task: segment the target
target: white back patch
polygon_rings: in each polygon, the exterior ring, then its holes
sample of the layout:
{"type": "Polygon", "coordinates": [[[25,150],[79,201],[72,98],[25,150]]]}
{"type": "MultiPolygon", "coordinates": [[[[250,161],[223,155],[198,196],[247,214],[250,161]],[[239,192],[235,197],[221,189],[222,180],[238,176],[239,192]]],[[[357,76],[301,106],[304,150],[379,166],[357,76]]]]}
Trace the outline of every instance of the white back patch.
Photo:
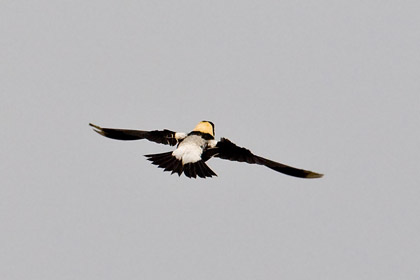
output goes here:
{"type": "Polygon", "coordinates": [[[177,159],[182,161],[183,164],[192,163],[194,163],[200,161],[203,150],[203,146],[205,145],[206,141],[199,136],[195,135],[191,135],[191,136],[186,137],[180,144],[177,149],[173,151],[172,155],[177,158],[177,159]]]}

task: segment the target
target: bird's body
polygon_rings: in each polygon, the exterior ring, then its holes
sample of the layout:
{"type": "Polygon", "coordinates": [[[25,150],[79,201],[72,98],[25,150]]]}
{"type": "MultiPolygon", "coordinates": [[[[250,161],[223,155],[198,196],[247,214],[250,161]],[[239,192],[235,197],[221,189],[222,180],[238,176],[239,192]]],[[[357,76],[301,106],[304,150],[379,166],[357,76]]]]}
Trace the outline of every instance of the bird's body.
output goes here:
{"type": "Polygon", "coordinates": [[[183,141],[179,143],[178,147],[173,151],[172,155],[179,160],[181,160],[183,164],[192,163],[200,160],[203,153],[209,146],[209,140],[205,139],[199,135],[188,135],[183,141]]]}
{"type": "Polygon", "coordinates": [[[104,128],[91,124],[90,125],[95,128],[96,132],[106,137],[119,140],[136,140],[145,139],[162,144],[177,145],[177,147],[174,151],[165,153],[145,155],[151,162],[166,171],[170,171],[179,175],[183,173],[188,177],[193,178],[199,177],[203,178],[217,176],[207,165],[205,162],[213,157],[254,164],[264,165],[276,171],[289,175],[302,178],[319,178],[324,175],[309,171],[295,168],[254,155],[249,150],[239,147],[226,138],[222,138],[219,142],[214,139],[214,123],[207,121],[202,121],[188,134],[166,130],[160,130],[148,131],[104,128]]]}

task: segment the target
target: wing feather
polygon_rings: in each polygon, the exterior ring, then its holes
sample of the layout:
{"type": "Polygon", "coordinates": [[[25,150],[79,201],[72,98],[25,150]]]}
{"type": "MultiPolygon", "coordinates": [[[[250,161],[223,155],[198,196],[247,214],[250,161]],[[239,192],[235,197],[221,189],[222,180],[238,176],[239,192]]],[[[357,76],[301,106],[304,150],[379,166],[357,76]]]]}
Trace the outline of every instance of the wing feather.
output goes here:
{"type": "Polygon", "coordinates": [[[282,173],[292,176],[302,178],[319,178],[323,176],[323,174],[316,173],[311,171],[300,169],[293,167],[280,163],[255,155],[249,150],[245,148],[236,145],[226,138],[222,138],[216,145],[216,147],[208,150],[204,156],[207,158],[214,156],[219,158],[233,161],[244,162],[251,164],[256,164],[263,165],[269,168],[282,173]]]}
{"type": "Polygon", "coordinates": [[[132,140],[137,140],[146,139],[156,143],[174,146],[179,142],[175,137],[175,132],[166,129],[164,130],[143,131],[141,130],[117,129],[111,128],[103,128],[93,124],[89,122],[89,125],[93,127],[94,131],[104,136],[112,139],[129,141],[132,140]]]}

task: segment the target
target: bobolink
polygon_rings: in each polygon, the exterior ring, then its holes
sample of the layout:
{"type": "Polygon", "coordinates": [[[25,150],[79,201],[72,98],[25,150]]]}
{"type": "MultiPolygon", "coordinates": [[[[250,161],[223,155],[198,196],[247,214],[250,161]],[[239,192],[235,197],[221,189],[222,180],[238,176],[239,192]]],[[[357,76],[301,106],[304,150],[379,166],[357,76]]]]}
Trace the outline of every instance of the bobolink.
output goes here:
{"type": "Polygon", "coordinates": [[[96,125],[90,123],[96,132],[106,137],[119,140],[135,140],[146,139],[154,142],[173,146],[178,145],[174,151],[164,153],[144,155],[154,164],[166,171],[171,171],[171,174],[177,173],[179,176],[183,173],[190,178],[196,178],[197,176],[203,178],[217,176],[214,171],[209,168],[205,162],[213,157],[252,164],[256,164],[263,165],[276,171],[292,176],[303,178],[321,178],[323,174],[296,168],[289,166],[255,155],[247,149],[236,145],[226,138],[221,138],[219,142],[214,139],[215,134],[214,125],[211,121],[201,121],[189,134],[166,130],[157,130],[149,131],[107,128],[102,128],[96,125]]]}

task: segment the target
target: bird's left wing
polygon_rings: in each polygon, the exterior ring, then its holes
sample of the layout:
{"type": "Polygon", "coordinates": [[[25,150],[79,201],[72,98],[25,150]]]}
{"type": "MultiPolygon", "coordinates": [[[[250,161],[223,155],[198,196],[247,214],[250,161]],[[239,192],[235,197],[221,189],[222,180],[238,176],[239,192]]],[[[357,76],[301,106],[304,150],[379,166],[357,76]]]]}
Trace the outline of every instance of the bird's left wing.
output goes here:
{"type": "Polygon", "coordinates": [[[253,154],[250,150],[240,147],[233,143],[229,140],[225,138],[221,138],[217,143],[215,147],[208,150],[204,156],[204,157],[209,158],[213,156],[219,158],[233,161],[244,162],[251,164],[256,164],[263,165],[274,170],[288,175],[297,177],[302,178],[319,178],[324,175],[310,171],[296,168],[270,160],[264,158],[253,154]]]}
{"type": "Polygon", "coordinates": [[[117,129],[111,128],[103,128],[93,124],[89,122],[89,125],[93,127],[94,131],[106,137],[119,140],[137,140],[146,139],[153,142],[169,145],[173,146],[177,144],[180,139],[183,138],[184,134],[180,134],[166,129],[164,130],[143,131],[141,130],[117,129]]]}

